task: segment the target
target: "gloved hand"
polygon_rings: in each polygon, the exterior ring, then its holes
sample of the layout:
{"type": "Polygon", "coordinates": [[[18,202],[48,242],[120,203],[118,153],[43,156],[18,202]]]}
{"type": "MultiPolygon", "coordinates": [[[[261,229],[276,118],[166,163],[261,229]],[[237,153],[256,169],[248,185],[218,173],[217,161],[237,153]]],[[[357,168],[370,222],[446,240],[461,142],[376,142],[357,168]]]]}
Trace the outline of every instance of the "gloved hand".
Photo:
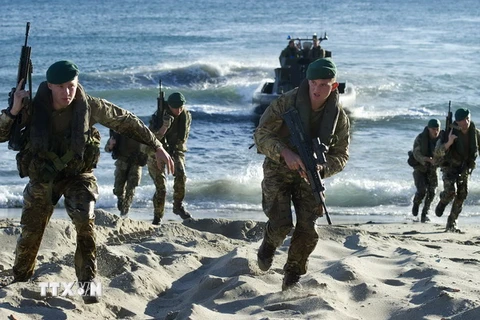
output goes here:
{"type": "Polygon", "coordinates": [[[175,118],[171,115],[165,112],[163,116],[163,126],[166,126],[164,127],[169,128],[172,123],[173,123],[174,119],[175,118]]]}

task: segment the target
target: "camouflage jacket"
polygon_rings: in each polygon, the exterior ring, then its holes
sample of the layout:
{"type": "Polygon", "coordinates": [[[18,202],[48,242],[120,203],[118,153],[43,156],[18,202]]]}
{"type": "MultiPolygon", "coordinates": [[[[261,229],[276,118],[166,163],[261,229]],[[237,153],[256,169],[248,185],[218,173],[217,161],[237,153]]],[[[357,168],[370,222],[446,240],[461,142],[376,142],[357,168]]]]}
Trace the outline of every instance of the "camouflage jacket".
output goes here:
{"type": "Polygon", "coordinates": [[[119,134],[110,129],[110,137],[107,141],[104,150],[112,155],[112,159],[121,161],[126,162],[129,164],[142,166],[146,164],[146,156],[141,150],[142,144],[134,140],[123,135],[119,134]],[[110,140],[113,138],[116,142],[112,149],[110,149],[110,140]]]}
{"type": "MultiPolygon", "coordinates": [[[[455,171],[462,171],[465,169],[473,170],[476,166],[476,160],[480,146],[480,132],[476,127],[473,121],[472,121],[466,135],[457,129],[453,129],[453,134],[457,136],[454,142],[447,151],[445,147],[446,142],[441,141],[448,141],[448,138],[438,140],[434,152],[435,158],[441,159],[441,164],[442,170],[450,168],[455,171]]],[[[448,134],[445,130],[442,134],[448,134]]],[[[454,121],[454,127],[456,124],[454,121]]]]}
{"type": "MultiPolygon", "coordinates": [[[[311,109],[310,99],[308,95],[308,87],[306,93],[297,92],[302,88],[309,83],[304,81],[301,86],[283,94],[269,105],[262,116],[254,135],[257,150],[276,163],[286,165],[280,154],[284,148],[289,148],[293,151],[296,151],[290,143],[288,129],[281,116],[290,108],[294,107],[298,109],[311,109]]],[[[320,110],[313,112],[310,118],[310,136],[315,137],[322,119],[322,115],[326,104],[334,102],[339,109],[339,113],[333,136],[329,141],[321,141],[330,147],[326,156],[327,161],[324,170],[324,177],[329,177],[343,170],[349,157],[350,129],[350,124],[349,119],[345,112],[338,102],[338,91],[334,90],[330,95],[326,103],[320,110]]]]}
{"type": "Polygon", "coordinates": [[[162,137],[158,129],[162,126],[162,120],[164,113],[167,113],[173,117],[173,116],[167,106],[166,109],[161,112],[160,111],[161,117],[158,116],[158,111],[153,114],[150,121],[149,127],[154,133],[157,139],[160,140],[164,148],[173,156],[179,152],[183,153],[187,151],[187,142],[190,130],[192,118],[191,114],[185,107],[181,114],[174,118],[166,132],[162,137]]]}
{"type": "MultiPolygon", "coordinates": [[[[414,158],[418,161],[420,165],[415,168],[425,172],[430,163],[425,161],[425,159],[430,157],[434,158],[434,150],[437,142],[439,138],[431,139],[429,134],[428,127],[425,127],[422,133],[418,134],[415,140],[414,139],[413,150],[412,148],[414,158]]],[[[436,169],[436,166],[432,166],[432,168],[436,169]]]]}

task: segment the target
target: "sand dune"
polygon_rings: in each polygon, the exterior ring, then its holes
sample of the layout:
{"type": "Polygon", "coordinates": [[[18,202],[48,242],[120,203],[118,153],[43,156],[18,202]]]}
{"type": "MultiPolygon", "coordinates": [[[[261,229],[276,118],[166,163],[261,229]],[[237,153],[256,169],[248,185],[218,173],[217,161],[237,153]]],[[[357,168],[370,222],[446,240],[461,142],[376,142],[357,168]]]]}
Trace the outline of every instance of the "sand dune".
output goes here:
{"type": "MultiPolygon", "coordinates": [[[[85,305],[80,296],[41,296],[39,282],[70,282],[75,280],[73,257],[75,246],[75,230],[69,221],[53,219],[48,226],[40,250],[33,280],[25,283],[14,283],[0,289],[0,318],[33,319],[293,319],[480,319],[480,286],[476,276],[480,265],[480,227],[476,225],[467,226],[463,234],[444,233],[443,225],[412,223],[372,223],[319,226],[320,241],[309,262],[309,272],[300,279],[301,288],[281,292],[282,270],[288,248],[289,238],[277,251],[273,266],[268,272],[261,272],[256,265],[256,252],[262,237],[263,222],[215,219],[192,220],[184,223],[169,221],[158,227],[153,227],[149,222],[124,219],[102,210],[96,210],[98,257],[98,280],[102,286],[101,303],[85,305]]],[[[7,277],[13,264],[15,243],[20,230],[18,220],[0,220],[0,241],[2,248],[0,259],[0,276],[7,277]]]]}

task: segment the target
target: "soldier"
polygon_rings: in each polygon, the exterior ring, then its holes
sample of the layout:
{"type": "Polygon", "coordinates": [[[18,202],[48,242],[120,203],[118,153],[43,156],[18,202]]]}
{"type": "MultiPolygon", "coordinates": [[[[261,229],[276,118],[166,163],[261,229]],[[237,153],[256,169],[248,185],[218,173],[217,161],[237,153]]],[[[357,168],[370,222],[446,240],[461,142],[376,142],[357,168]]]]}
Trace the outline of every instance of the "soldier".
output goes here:
{"type": "MultiPolygon", "coordinates": [[[[167,98],[167,103],[163,103],[163,106],[168,106],[162,110],[157,110],[152,116],[150,123],[150,128],[161,142],[166,150],[171,154],[175,164],[175,169],[173,191],[173,212],[178,215],[183,219],[188,219],[192,217],[189,212],[185,210],[183,203],[186,187],[185,158],[186,146],[191,124],[191,114],[185,107],[186,100],[182,93],[174,92],[167,98]]],[[[155,165],[155,158],[149,157],[147,164],[150,175],[154,182],[156,189],[153,197],[154,211],[154,218],[152,224],[159,225],[163,219],[166,194],[166,181],[165,170],[155,165]]]]}
{"type": "Polygon", "coordinates": [[[313,43],[313,45],[309,52],[309,56],[307,57],[311,60],[309,61],[314,61],[320,58],[331,57],[331,52],[329,51],[324,50],[320,45],[320,41],[318,39],[316,35],[314,35],[312,39],[313,43]]]}
{"type": "Polygon", "coordinates": [[[110,129],[110,137],[105,146],[105,151],[111,153],[114,160],[116,160],[115,165],[115,179],[113,192],[117,197],[117,207],[123,218],[127,215],[131,206],[135,192],[135,188],[140,184],[142,173],[142,166],[145,166],[147,162],[147,155],[141,152],[141,144],[135,140],[131,139],[126,136],[119,134],[110,129]]]}
{"type": "Polygon", "coordinates": [[[437,168],[438,168],[434,160],[433,155],[436,144],[439,138],[440,128],[440,121],[436,119],[430,119],[428,124],[420,134],[415,139],[413,147],[413,157],[417,160],[418,164],[414,166],[413,176],[415,185],[417,190],[413,200],[412,214],[416,217],[419,211],[419,207],[425,197],[425,200],[421,216],[421,222],[424,223],[430,221],[428,217],[429,209],[435,195],[435,192],[438,185],[437,168]]]}
{"type": "Polygon", "coordinates": [[[18,114],[22,111],[22,117],[30,117],[26,129],[28,133],[25,146],[17,155],[17,163],[21,177],[28,176],[29,180],[24,191],[24,200],[21,219],[22,231],[16,246],[16,256],[13,268],[14,281],[27,281],[33,274],[38,250],[47,224],[60,197],[64,196],[66,210],[76,228],[77,238],[77,248],[75,254],[75,269],[80,287],[87,289],[87,294],[83,297],[86,304],[98,302],[97,298],[88,296],[88,289],[96,274],[96,252],[94,226],[94,207],[98,194],[98,186],[93,172],[99,157],[100,134],[93,125],[97,122],[118,132],[142,142],[155,151],[158,167],[167,164],[170,173],[174,171],[174,165],[172,159],[149,129],[133,114],[105,100],[89,96],[78,81],[79,69],[72,61],[58,61],[50,66],[46,73],[46,81],[41,83],[28,111],[24,113],[22,100],[28,96],[30,92],[20,89],[24,79],[20,81],[15,92],[13,105],[10,111],[4,110],[0,116],[0,142],[7,141],[13,124],[18,114]]]}
{"type": "Polygon", "coordinates": [[[296,108],[300,115],[306,134],[313,138],[317,137],[329,147],[326,157],[327,163],[318,168],[322,177],[329,177],[343,170],[348,158],[350,121],[339,103],[338,81],[336,82],[336,66],[330,58],[323,58],[311,63],[307,70],[307,77],[299,87],[285,93],[271,103],[262,116],[254,135],[258,151],[266,156],[263,166],[264,176],[262,183],[262,207],[268,219],[264,232],[264,238],[257,255],[259,268],[265,272],[271,267],[276,248],[280,246],[293,227],[291,205],[293,201],[297,221],[290,245],[287,262],[284,266],[284,275],[282,291],[298,284],[301,275],[306,274],[308,258],[318,242],[318,235],[315,228],[315,222],[319,216],[323,216],[323,208],[317,204],[310,187],[306,181],[305,166],[289,140],[288,129],[281,116],[291,108],[296,108]]]}
{"type": "MultiPolygon", "coordinates": [[[[480,132],[470,118],[470,110],[461,108],[455,111],[455,121],[452,125],[452,129],[448,132],[448,139],[440,139],[437,143],[435,150],[435,156],[442,159],[441,169],[444,188],[440,195],[440,200],[436,207],[435,212],[438,217],[442,216],[447,205],[453,200],[451,211],[446,224],[446,231],[453,232],[461,232],[457,227],[457,219],[462,209],[464,200],[466,199],[468,192],[468,180],[472,172],[476,165],[476,159],[480,145],[480,132]]],[[[447,134],[446,130],[443,134],[447,134]]]]}
{"type": "Polygon", "coordinates": [[[282,67],[286,67],[289,63],[288,62],[289,59],[295,59],[300,57],[300,52],[296,45],[294,40],[289,40],[289,42],[287,46],[282,50],[280,55],[279,58],[280,63],[282,67]]]}

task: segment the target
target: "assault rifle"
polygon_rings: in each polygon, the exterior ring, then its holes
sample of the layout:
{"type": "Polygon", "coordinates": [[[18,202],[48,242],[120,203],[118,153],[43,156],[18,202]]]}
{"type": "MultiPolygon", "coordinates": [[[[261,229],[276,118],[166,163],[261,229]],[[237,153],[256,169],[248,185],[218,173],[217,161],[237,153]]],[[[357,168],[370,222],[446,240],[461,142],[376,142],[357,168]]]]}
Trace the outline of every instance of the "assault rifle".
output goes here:
{"type": "Polygon", "coordinates": [[[441,138],[442,143],[448,142],[450,131],[452,129],[460,130],[459,126],[454,124],[453,125],[453,121],[451,109],[451,101],[449,101],[448,110],[448,112],[446,118],[445,130],[444,133],[441,138]]]}
{"type": "MultiPolygon", "coordinates": [[[[30,94],[28,98],[23,100],[24,107],[21,112],[17,115],[14,123],[11,129],[8,148],[15,151],[19,151],[23,147],[25,130],[26,121],[25,117],[22,117],[22,113],[28,108],[28,104],[32,101],[32,76],[33,66],[30,58],[31,52],[31,47],[27,45],[28,37],[30,26],[30,22],[27,21],[25,39],[25,43],[22,47],[19,64],[16,85],[23,79],[23,83],[20,89],[24,90],[26,82],[28,81],[30,94]]],[[[17,89],[13,87],[9,94],[8,105],[7,111],[10,112],[13,106],[15,90],[17,89]]]]}
{"type": "Polygon", "coordinates": [[[451,126],[453,122],[451,108],[451,101],[449,101],[448,110],[447,117],[446,115],[445,129],[444,133],[442,137],[442,142],[444,143],[448,141],[449,132],[451,128],[451,126]]]}
{"type": "Polygon", "coordinates": [[[308,183],[311,187],[312,192],[318,205],[322,206],[328,223],[330,226],[332,224],[325,202],[325,198],[324,194],[325,188],[321,176],[317,170],[317,165],[322,165],[326,163],[325,153],[328,151],[328,147],[324,143],[323,145],[318,137],[312,140],[313,146],[313,150],[311,146],[311,142],[307,139],[297,109],[291,109],[282,115],[283,119],[287,125],[290,132],[291,143],[295,146],[306,169],[306,173],[308,178],[308,183]]]}
{"type": "Polygon", "coordinates": [[[165,99],[165,94],[162,89],[162,81],[163,80],[159,79],[159,94],[157,98],[157,110],[159,111],[163,111],[164,107],[165,99]]]}
{"type": "Polygon", "coordinates": [[[165,94],[163,90],[162,89],[162,81],[163,80],[159,79],[159,93],[157,99],[157,106],[156,117],[153,118],[154,122],[153,130],[157,130],[162,126],[163,118],[163,112],[166,101],[165,100],[165,94]]]}

